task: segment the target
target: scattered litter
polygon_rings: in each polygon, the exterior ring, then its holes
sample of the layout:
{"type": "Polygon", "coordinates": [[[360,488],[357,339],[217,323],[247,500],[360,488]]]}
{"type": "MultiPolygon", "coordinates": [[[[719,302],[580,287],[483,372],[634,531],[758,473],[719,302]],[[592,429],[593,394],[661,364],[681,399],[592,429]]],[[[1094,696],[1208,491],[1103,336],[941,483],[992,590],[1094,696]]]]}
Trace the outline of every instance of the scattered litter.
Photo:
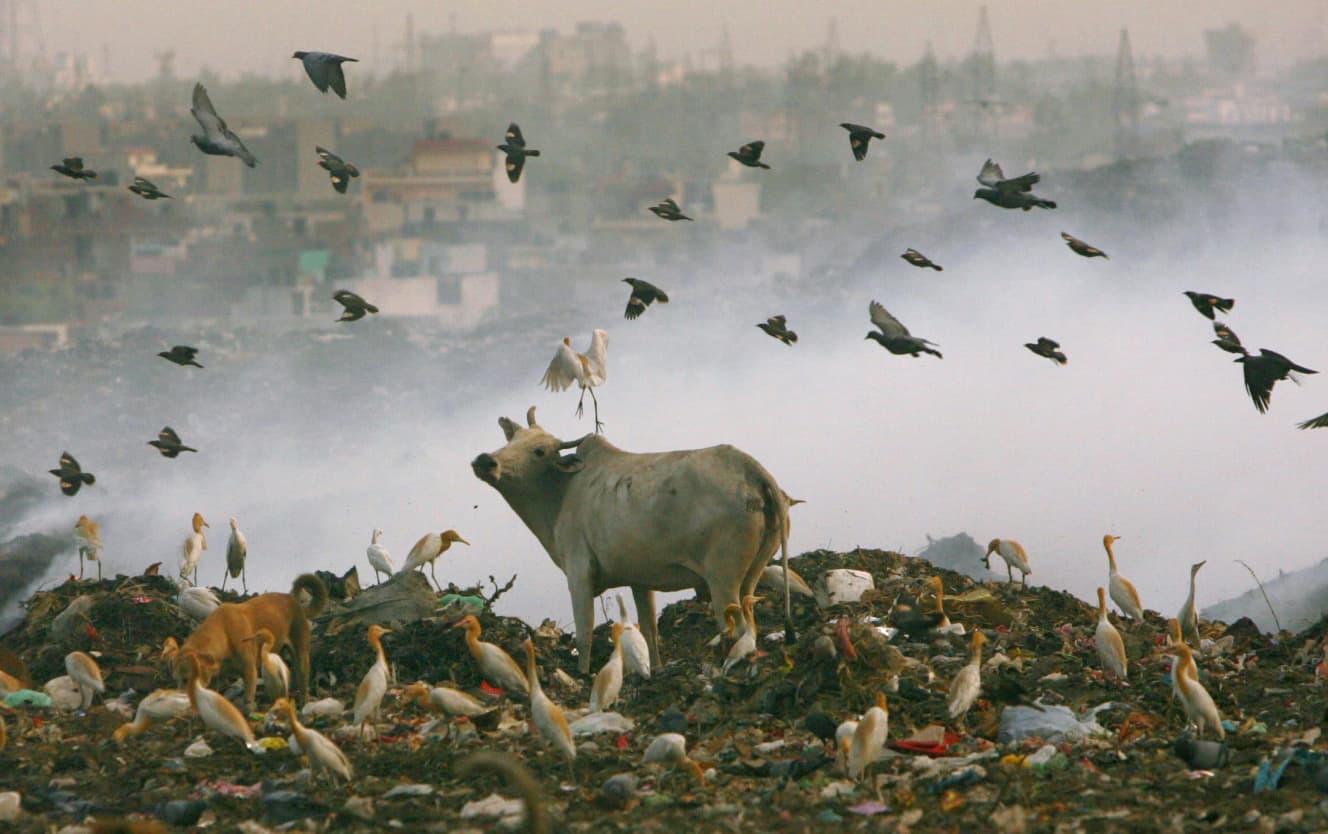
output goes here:
{"type": "Polygon", "coordinates": [[[183,755],[188,758],[204,758],[212,756],[214,752],[212,747],[204,739],[199,738],[187,746],[184,751],[183,755]]]}
{"type": "Polygon", "coordinates": [[[410,783],[408,784],[400,784],[395,786],[382,795],[382,799],[390,799],[406,797],[416,797],[432,795],[436,789],[431,785],[423,783],[410,783]]]}
{"type": "Polygon", "coordinates": [[[1007,706],[1001,713],[1000,719],[999,742],[1006,743],[1032,737],[1039,737],[1051,742],[1069,741],[1077,743],[1091,736],[1105,734],[1106,730],[1096,720],[1097,714],[1114,706],[1111,702],[1103,703],[1086,711],[1081,719],[1071,710],[1063,705],[1046,705],[1036,701],[1041,711],[1030,706],[1007,706]]]}

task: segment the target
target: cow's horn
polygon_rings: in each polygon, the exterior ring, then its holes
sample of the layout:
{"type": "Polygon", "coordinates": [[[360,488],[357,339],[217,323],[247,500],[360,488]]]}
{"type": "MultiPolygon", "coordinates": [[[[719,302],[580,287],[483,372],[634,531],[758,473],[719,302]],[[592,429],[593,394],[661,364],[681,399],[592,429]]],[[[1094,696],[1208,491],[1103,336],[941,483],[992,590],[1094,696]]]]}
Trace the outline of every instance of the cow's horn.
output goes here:
{"type": "Polygon", "coordinates": [[[533,404],[528,410],[526,415],[527,419],[528,427],[534,427],[537,425],[535,415],[536,408],[533,404]]]}
{"type": "Polygon", "coordinates": [[[584,440],[591,436],[589,433],[581,437],[574,440],[566,441],[561,442],[558,447],[559,451],[577,447],[584,440]]]}

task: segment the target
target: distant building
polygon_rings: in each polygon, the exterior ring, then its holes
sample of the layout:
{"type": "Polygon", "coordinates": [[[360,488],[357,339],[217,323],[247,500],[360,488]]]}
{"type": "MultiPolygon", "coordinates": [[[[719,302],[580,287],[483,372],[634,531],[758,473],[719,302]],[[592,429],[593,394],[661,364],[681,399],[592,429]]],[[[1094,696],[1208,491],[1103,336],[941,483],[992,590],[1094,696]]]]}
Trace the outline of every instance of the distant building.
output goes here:
{"type": "Polygon", "coordinates": [[[500,155],[489,141],[443,136],[417,140],[412,148],[406,169],[398,172],[366,171],[362,174],[364,207],[369,233],[375,237],[390,234],[429,235],[445,224],[477,220],[509,219],[524,207],[525,191],[524,182],[508,183],[500,155]]]}
{"type": "Polygon", "coordinates": [[[482,244],[447,245],[419,238],[396,238],[378,243],[373,250],[373,265],[368,274],[353,282],[353,289],[379,307],[381,315],[436,318],[444,326],[462,329],[473,328],[498,305],[500,285],[499,274],[488,270],[487,248],[482,244]]]}

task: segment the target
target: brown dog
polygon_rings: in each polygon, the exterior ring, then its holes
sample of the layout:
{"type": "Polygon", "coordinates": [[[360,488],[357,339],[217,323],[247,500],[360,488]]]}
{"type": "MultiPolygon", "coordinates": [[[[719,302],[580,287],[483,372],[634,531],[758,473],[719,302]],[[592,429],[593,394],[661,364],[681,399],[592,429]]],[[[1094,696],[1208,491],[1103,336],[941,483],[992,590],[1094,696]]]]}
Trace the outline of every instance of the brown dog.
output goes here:
{"type": "Polygon", "coordinates": [[[290,593],[274,592],[262,594],[240,603],[224,603],[214,610],[180,646],[168,638],[161,657],[171,662],[176,679],[182,683],[187,679],[187,657],[191,655],[198,659],[201,679],[205,686],[226,664],[244,676],[246,707],[253,712],[259,666],[255,642],[250,638],[260,629],[267,629],[276,641],[268,650],[277,652],[290,645],[295,658],[295,679],[292,693],[307,698],[310,675],[310,618],[321,612],[328,602],[328,592],[322,581],[312,574],[303,574],[295,579],[290,593]],[[312,600],[306,609],[296,596],[300,592],[306,592],[312,600]]]}

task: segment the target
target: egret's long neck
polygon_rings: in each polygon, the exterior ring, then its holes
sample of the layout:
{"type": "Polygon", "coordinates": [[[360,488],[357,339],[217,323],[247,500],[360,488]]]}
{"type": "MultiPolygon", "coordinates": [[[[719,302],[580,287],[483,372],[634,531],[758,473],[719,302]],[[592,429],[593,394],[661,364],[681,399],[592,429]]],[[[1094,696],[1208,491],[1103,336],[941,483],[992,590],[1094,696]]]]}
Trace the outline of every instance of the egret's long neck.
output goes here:
{"type": "Polygon", "coordinates": [[[1116,572],[1117,567],[1112,547],[1112,543],[1108,540],[1104,540],[1104,547],[1108,556],[1110,568],[1111,572],[1116,572]]]}

